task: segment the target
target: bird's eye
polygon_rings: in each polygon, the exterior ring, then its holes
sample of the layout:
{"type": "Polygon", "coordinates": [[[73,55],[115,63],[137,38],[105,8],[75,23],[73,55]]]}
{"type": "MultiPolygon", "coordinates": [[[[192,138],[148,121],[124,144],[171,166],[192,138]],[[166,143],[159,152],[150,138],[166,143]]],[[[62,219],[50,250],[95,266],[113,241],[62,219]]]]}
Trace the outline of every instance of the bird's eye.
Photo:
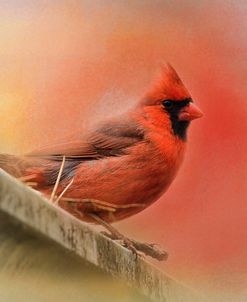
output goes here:
{"type": "Polygon", "coordinates": [[[171,109],[173,106],[173,101],[169,100],[166,100],[162,102],[163,106],[167,109],[171,109]]]}

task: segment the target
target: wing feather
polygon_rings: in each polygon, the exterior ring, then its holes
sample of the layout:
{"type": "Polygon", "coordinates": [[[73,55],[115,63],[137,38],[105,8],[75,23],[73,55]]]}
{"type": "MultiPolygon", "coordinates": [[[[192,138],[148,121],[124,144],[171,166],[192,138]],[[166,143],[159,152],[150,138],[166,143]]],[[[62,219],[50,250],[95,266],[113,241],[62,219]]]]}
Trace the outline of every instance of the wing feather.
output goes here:
{"type": "Polygon", "coordinates": [[[144,131],[137,124],[132,122],[133,123],[109,123],[105,124],[90,134],[85,138],[69,141],[51,146],[45,147],[28,154],[27,156],[35,157],[58,161],[62,160],[63,156],[66,156],[66,160],[94,160],[111,156],[119,156],[127,153],[126,149],[144,140],[144,131]]]}

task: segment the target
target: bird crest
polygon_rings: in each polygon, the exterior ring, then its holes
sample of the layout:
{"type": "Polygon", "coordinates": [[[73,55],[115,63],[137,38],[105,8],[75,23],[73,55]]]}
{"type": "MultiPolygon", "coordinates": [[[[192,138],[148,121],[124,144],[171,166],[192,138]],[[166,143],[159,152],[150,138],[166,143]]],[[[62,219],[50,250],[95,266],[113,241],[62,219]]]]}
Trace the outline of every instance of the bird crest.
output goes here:
{"type": "Polygon", "coordinates": [[[155,103],[160,100],[170,99],[175,101],[190,98],[190,95],[188,91],[185,87],[175,70],[169,63],[165,63],[167,64],[163,64],[161,70],[160,74],[153,83],[148,91],[145,96],[144,101],[146,105],[151,105],[155,103]]]}

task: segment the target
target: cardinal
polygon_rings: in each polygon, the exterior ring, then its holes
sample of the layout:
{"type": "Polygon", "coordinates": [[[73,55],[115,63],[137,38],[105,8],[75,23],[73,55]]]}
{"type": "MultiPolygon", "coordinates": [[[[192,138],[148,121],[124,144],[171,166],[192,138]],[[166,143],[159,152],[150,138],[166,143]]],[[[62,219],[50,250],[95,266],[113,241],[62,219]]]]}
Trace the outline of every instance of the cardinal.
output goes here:
{"type": "Polygon", "coordinates": [[[12,175],[26,182],[31,184],[58,205],[78,218],[87,222],[92,222],[103,225],[110,231],[113,239],[122,239],[126,245],[133,250],[133,242],[122,235],[110,224],[134,215],[143,210],[159,199],[166,191],[173,181],[182,162],[186,148],[188,127],[191,121],[202,116],[202,112],[195,105],[189,93],[173,68],[168,64],[163,67],[159,78],[153,83],[148,91],[130,111],[96,125],[95,129],[74,140],[67,139],[62,143],[40,149],[20,157],[4,154],[0,155],[0,167],[12,175]]]}

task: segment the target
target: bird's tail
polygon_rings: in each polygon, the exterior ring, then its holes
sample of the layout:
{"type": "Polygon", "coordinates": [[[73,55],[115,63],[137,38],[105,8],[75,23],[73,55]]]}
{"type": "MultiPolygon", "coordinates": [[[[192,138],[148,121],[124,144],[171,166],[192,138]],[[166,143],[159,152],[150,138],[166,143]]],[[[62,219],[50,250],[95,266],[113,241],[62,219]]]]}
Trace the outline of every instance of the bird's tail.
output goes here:
{"type": "Polygon", "coordinates": [[[11,175],[15,177],[19,178],[22,176],[27,164],[26,163],[23,159],[19,157],[14,155],[4,154],[0,154],[0,168],[4,170],[11,175]]]}

